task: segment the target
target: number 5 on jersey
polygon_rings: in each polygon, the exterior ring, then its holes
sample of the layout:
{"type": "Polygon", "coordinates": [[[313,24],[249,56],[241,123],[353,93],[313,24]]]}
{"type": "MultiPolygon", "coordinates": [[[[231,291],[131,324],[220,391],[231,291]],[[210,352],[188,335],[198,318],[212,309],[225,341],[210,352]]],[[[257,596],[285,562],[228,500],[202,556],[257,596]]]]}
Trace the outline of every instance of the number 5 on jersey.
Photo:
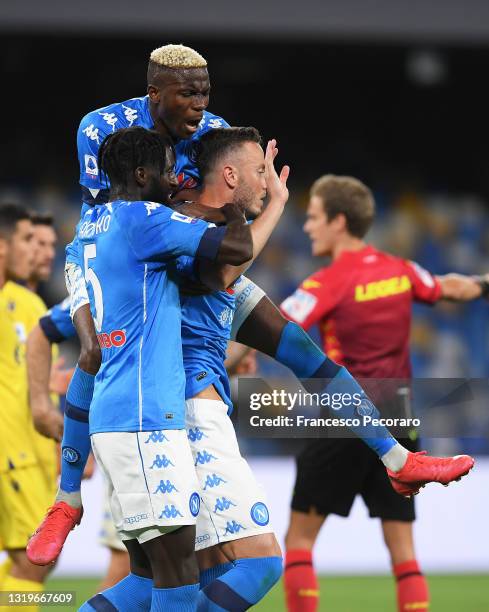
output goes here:
{"type": "Polygon", "coordinates": [[[102,289],[100,282],[94,270],[89,267],[89,260],[96,258],[96,244],[89,244],[84,246],[84,274],[86,283],[90,283],[93,291],[95,306],[95,313],[94,320],[96,331],[100,333],[102,329],[103,315],[104,313],[102,289]]]}

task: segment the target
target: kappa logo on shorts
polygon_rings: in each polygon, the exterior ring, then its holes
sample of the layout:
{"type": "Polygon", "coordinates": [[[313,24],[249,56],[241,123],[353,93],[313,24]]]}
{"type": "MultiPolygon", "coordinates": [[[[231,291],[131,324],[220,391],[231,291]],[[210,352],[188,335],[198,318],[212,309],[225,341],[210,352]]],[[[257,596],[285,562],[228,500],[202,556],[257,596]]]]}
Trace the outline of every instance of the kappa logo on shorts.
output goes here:
{"type": "Polygon", "coordinates": [[[203,465],[217,459],[218,458],[213,455],[209,454],[205,449],[203,452],[198,452],[197,455],[196,460],[194,465],[197,466],[198,464],[203,465]]]}
{"type": "Polygon", "coordinates": [[[246,528],[241,525],[234,520],[231,522],[227,522],[226,528],[224,533],[223,534],[224,536],[228,534],[233,535],[239,532],[241,529],[246,530],[246,528]]]}
{"type": "Polygon", "coordinates": [[[63,447],[62,452],[62,459],[71,464],[73,464],[79,461],[80,459],[80,453],[75,449],[71,447],[63,447]]]}
{"type": "Polygon", "coordinates": [[[199,427],[197,427],[194,429],[190,428],[187,433],[187,435],[188,439],[192,442],[201,441],[203,437],[207,438],[208,437],[205,433],[201,431],[199,427]]]}
{"type": "MultiPolygon", "coordinates": [[[[124,518],[124,523],[133,524],[149,518],[149,515],[146,513],[142,514],[140,514],[124,518]]],[[[108,517],[106,518],[112,518],[110,517],[112,516],[108,517]]]]}
{"type": "Polygon", "coordinates": [[[220,498],[217,498],[214,510],[214,513],[217,514],[218,512],[222,512],[227,510],[232,506],[236,507],[236,504],[229,500],[225,497],[220,498]]]}
{"type": "Polygon", "coordinates": [[[163,431],[153,431],[149,436],[145,442],[145,444],[152,443],[160,443],[164,441],[169,441],[167,437],[164,435],[163,431]]]}
{"type": "Polygon", "coordinates": [[[195,543],[196,545],[205,541],[206,541],[210,540],[210,535],[208,534],[202,534],[204,535],[197,536],[195,539],[195,543]]]}
{"type": "Polygon", "coordinates": [[[267,506],[262,502],[257,502],[252,506],[250,513],[252,519],[256,524],[260,526],[266,526],[269,522],[269,512],[267,506]]]}
{"type": "Polygon", "coordinates": [[[178,492],[178,490],[173,483],[172,484],[169,480],[163,481],[165,480],[160,480],[160,484],[159,485],[156,489],[153,494],[161,493],[163,494],[172,493],[173,491],[178,492]]]}
{"type": "Polygon", "coordinates": [[[171,506],[167,505],[165,507],[161,513],[158,518],[160,519],[164,518],[168,519],[175,518],[178,516],[183,518],[183,516],[179,510],[172,504],[171,506]]]}
{"type": "Polygon", "coordinates": [[[203,489],[206,490],[209,486],[209,488],[213,488],[218,486],[223,483],[226,483],[226,481],[214,473],[212,475],[208,475],[205,482],[203,489]]]}
{"type": "Polygon", "coordinates": [[[160,456],[159,453],[154,460],[153,463],[150,467],[150,469],[159,468],[163,467],[166,468],[170,465],[174,467],[174,465],[171,460],[166,457],[166,455],[164,455],[160,456]]]}
{"type": "Polygon", "coordinates": [[[189,507],[191,514],[195,517],[199,514],[201,501],[198,493],[194,492],[190,497],[189,502],[189,507]]]}

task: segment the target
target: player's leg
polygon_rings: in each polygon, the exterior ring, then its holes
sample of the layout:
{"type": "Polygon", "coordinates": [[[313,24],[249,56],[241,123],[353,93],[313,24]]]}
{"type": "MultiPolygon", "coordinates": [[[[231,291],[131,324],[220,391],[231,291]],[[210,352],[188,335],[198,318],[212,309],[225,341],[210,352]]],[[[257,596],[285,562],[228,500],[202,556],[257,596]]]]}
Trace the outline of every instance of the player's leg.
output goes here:
{"type": "Polygon", "coordinates": [[[127,546],[131,541],[128,541],[124,544],[116,530],[110,509],[109,494],[109,490],[107,486],[104,493],[103,516],[102,527],[99,542],[109,550],[110,554],[109,566],[101,584],[98,590],[102,591],[111,587],[128,575],[130,571],[130,563],[127,546]]]}
{"type": "Polygon", "coordinates": [[[289,612],[312,611],[316,610],[319,602],[319,586],[313,564],[312,549],[320,529],[327,516],[331,514],[347,517],[350,511],[356,495],[360,490],[365,476],[364,457],[378,460],[360,440],[355,439],[329,439],[307,440],[302,450],[297,457],[297,471],[291,504],[291,516],[286,538],[286,557],[284,583],[288,608],[289,612]]]}
{"type": "Polygon", "coordinates": [[[131,433],[121,432],[99,433],[92,436],[93,449],[98,464],[101,468],[109,485],[111,510],[115,525],[123,540],[132,540],[128,547],[131,558],[131,573],[113,587],[95,596],[99,602],[103,597],[120,610],[149,610],[148,601],[152,610],[195,610],[198,587],[198,572],[193,548],[195,539],[195,523],[200,505],[192,456],[184,429],[131,433]],[[134,538],[138,541],[148,560],[153,578],[151,582],[137,569],[142,563],[136,564],[134,558],[138,548],[132,544],[134,538]],[[135,607],[134,597],[140,597],[139,607],[135,607]]]}
{"type": "Polygon", "coordinates": [[[285,540],[286,552],[284,574],[284,582],[287,610],[291,612],[316,612],[319,602],[319,585],[314,568],[312,552],[317,538],[327,516],[317,513],[313,508],[307,513],[292,510],[285,540]]]}
{"type": "Polygon", "coordinates": [[[384,539],[390,555],[393,572],[396,582],[398,608],[399,612],[404,612],[408,610],[429,610],[429,594],[427,582],[421,570],[415,555],[413,536],[413,526],[411,522],[391,521],[382,521],[384,539]]]}
{"type": "Polygon", "coordinates": [[[263,488],[258,484],[249,466],[240,454],[234,428],[227,414],[228,407],[221,401],[205,399],[194,399],[187,402],[187,429],[199,481],[203,503],[197,522],[196,550],[201,562],[203,588],[199,596],[199,610],[247,609],[261,600],[280,577],[282,570],[282,555],[271,526],[263,488]],[[221,555],[212,550],[219,544],[221,555]]]}
{"type": "MultiPolygon", "coordinates": [[[[0,587],[0,591],[26,591],[41,592],[46,578],[53,566],[45,567],[38,567],[33,565],[28,561],[25,549],[30,535],[41,518],[43,510],[52,498],[52,492],[48,487],[42,471],[38,465],[15,468],[0,474],[0,538],[9,557],[8,570],[4,576],[0,587]]],[[[25,608],[30,611],[37,610],[37,606],[25,608]]]]}
{"type": "Polygon", "coordinates": [[[73,318],[81,343],[81,351],[78,363],[67,391],[61,458],[61,475],[59,487],[55,502],[29,542],[27,552],[32,563],[42,565],[50,563],[57,559],[69,533],[81,520],[83,511],[81,501],[81,481],[90,450],[90,443],[88,413],[93,393],[95,375],[100,365],[100,352],[86,295],[85,286],[77,292],[83,295],[80,299],[71,293],[72,300],[76,299],[79,306],[73,318]]]}
{"type": "Polygon", "coordinates": [[[119,576],[118,580],[93,596],[80,607],[80,612],[92,612],[100,610],[109,611],[131,612],[133,610],[149,611],[151,607],[153,579],[150,561],[136,538],[124,541],[126,551],[125,556],[129,561],[126,565],[126,573],[119,576]]]}
{"type": "MultiPolygon", "coordinates": [[[[396,581],[398,608],[400,612],[408,610],[427,610],[429,606],[429,596],[427,582],[420,570],[415,554],[413,535],[413,522],[415,518],[415,507],[414,498],[407,499],[398,495],[391,486],[387,474],[378,460],[372,457],[365,457],[365,463],[370,463],[370,469],[361,493],[368,508],[371,518],[381,518],[384,539],[389,551],[393,571],[396,581]]],[[[417,442],[407,439],[402,442],[411,452],[417,452],[417,442]]]]}

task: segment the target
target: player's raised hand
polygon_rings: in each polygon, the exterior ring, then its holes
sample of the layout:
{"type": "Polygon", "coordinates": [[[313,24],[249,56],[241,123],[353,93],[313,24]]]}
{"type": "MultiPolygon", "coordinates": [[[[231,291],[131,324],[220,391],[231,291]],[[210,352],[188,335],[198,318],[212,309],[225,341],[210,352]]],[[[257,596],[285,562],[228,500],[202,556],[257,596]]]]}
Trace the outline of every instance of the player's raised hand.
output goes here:
{"type": "Polygon", "coordinates": [[[267,188],[267,192],[270,198],[270,203],[275,200],[278,200],[282,205],[287,202],[289,195],[287,185],[290,169],[287,165],[283,166],[280,172],[280,175],[278,175],[274,165],[274,160],[278,153],[277,142],[274,138],[273,140],[268,141],[265,156],[265,168],[267,188]]]}

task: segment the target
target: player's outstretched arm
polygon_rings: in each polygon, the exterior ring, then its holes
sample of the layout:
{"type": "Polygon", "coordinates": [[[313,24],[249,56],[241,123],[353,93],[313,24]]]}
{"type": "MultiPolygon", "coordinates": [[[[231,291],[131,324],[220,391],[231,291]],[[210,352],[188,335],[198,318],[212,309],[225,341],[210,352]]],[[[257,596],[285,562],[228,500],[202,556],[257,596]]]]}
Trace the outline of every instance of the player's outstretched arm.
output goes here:
{"type": "Polygon", "coordinates": [[[451,273],[443,276],[436,277],[441,287],[441,294],[440,299],[461,302],[470,301],[481,297],[485,297],[489,296],[489,275],[475,277],[463,275],[455,273],[451,273]]]}
{"type": "Polygon", "coordinates": [[[35,428],[38,432],[47,437],[60,441],[63,433],[63,417],[51,400],[49,386],[52,360],[51,343],[38,323],[30,333],[27,340],[26,356],[30,405],[35,428]]]}

